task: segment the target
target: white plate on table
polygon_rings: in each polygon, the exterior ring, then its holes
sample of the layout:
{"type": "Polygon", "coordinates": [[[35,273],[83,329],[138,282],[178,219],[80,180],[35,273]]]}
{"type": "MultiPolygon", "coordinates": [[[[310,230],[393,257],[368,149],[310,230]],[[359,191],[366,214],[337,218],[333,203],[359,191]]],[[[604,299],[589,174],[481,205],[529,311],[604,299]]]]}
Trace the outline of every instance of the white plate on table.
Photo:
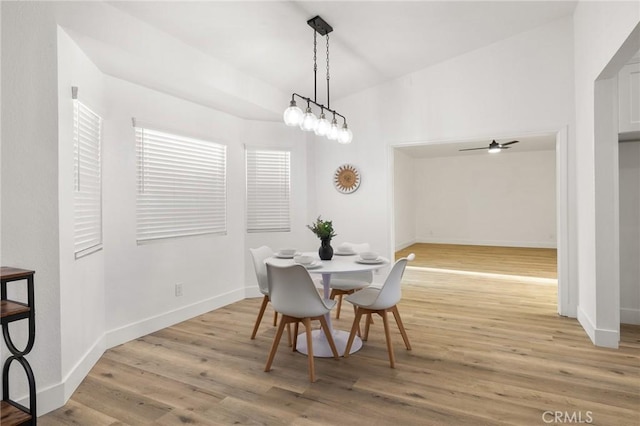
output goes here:
{"type": "Polygon", "coordinates": [[[376,259],[363,259],[359,257],[356,259],[356,263],[367,264],[380,264],[384,263],[385,260],[383,258],[379,257],[376,259]]]}
{"type": "Polygon", "coordinates": [[[297,263],[296,264],[304,266],[307,269],[314,269],[319,267],[322,266],[322,262],[318,260],[314,260],[313,262],[309,264],[305,264],[297,263]]]}
{"type": "Polygon", "coordinates": [[[285,259],[292,259],[296,256],[298,256],[302,254],[298,252],[290,255],[288,254],[275,253],[274,256],[278,258],[285,259]]]}
{"type": "Polygon", "coordinates": [[[343,251],[337,250],[333,252],[335,255],[344,256],[356,255],[357,253],[354,251],[343,251]]]}

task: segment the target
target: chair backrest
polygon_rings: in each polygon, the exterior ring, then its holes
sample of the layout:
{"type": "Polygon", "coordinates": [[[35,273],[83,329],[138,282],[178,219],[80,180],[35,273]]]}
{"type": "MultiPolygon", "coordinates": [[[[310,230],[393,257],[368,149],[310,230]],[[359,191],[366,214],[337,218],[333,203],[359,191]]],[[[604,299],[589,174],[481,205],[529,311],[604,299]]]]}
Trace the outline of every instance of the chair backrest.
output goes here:
{"type": "Polygon", "coordinates": [[[374,303],[367,307],[371,309],[385,309],[394,306],[401,300],[401,282],[406,266],[407,262],[415,259],[415,256],[412,252],[409,256],[397,260],[389,273],[374,303]]]}
{"type": "Polygon", "coordinates": [[[274,255],[273,251],[270,247],[266,246],[262,246],[258,248],[249,248],[253,260],[256,276],[261,293],[268,295],[268,288],[267,271],[265,263],[265,260],[274,255]]]}
{"type": "Polygon", "coordinates": [[[326,314],[330,310],[325,304],[321,298],[308,271],[301,265],[279,266],[268,263],[266,264],[267,272],[270,302],[276,311],[282,314],[298,318],[313,317],[326,314]]]}

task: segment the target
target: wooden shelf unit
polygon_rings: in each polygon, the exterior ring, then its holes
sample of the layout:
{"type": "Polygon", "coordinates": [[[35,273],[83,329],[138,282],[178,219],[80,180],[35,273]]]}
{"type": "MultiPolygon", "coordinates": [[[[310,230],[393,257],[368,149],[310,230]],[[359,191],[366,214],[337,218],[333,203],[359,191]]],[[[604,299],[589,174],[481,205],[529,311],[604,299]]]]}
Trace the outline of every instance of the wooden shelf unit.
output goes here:
{"type": "Polygon", "coordinates": [[[2,400],[0,404],[0,423],[4,426],[37,425],[36,396],[36,390],[35,381],[31,367],[25,357],[32,349],[35,337],[34,280],[35,271],[11,267],[0,267],[0,322],[5,343],[12,355],[5,361],[2,372],[2,400]],[[14,361],[22,366],[26,375],[29,388],[29,407],[25,407],[10,399],[9,384],[9,370],[14,361]],[[29,334],[25,349],[19,350],[12,341],[9,330],[9,324],[15,321],[28,320],[29,334]],[[27,281],[27,303],[8,299],[7,292],[7,284],[14,281],[27,281]]]}

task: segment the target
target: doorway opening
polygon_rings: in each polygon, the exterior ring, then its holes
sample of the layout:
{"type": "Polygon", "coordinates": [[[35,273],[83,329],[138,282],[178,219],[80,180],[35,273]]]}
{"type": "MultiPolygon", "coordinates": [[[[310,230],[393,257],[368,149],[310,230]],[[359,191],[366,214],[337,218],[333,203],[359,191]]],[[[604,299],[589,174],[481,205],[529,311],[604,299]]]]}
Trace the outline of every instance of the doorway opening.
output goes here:
{"type": "Polygon", "coordinates": [[[563,315],[576,317],[571,307],[577,298],[571,297],[567,276],[567,164],[566,160],[567,128],[559,131],[524,135],[506,139],[519,141],[510,151],[493,155],[483,151],[459,151],[484,142],[480,139],[461,141],[433,142],[393,145],[391,151],[393,178],[393,240],[397,258],[411,251],[421,253],[414,262],[416,266],[460,274],[470,274],[509,278],[552,285],[557,289],[557,312],[563,315]]]}

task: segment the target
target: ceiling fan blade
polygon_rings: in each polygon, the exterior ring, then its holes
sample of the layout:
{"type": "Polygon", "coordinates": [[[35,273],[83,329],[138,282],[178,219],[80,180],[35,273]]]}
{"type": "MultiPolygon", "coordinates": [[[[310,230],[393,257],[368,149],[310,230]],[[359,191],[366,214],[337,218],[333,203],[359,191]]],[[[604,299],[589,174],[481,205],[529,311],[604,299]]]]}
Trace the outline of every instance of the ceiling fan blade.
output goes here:
{"type": "Polygon", "coordinates": [[[458,150],[460,151],[469,151],[476,150],[489,149],[486,147],[482,147],[480,148],[475,148],[463,149],[458,150]]]}
{"type": "Polygon", "coordinates": [[[504,147],[508,145],[514,144],[520,142],[516,140],[513,141],[501,144],[502,147],[504,147]]]}

